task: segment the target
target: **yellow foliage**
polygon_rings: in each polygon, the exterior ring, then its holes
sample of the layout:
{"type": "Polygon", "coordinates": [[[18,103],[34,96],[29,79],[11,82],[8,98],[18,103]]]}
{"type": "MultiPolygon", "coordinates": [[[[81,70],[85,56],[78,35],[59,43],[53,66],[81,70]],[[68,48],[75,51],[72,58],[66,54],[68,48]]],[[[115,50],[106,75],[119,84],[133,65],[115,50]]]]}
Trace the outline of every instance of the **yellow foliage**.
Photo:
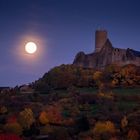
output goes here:
{"type": "Polygon", "coordinates": [[[121,121],[121,127],[124,128],[128,125],[128,121],[126,116],[125,115],[121,121]]]}
{"type": "Polygon", "coordinates": [[[13,133],[17,135],[21,135],[22,133],[22,129],[21,125],[17,122],[13,123],[5,124],[4,129],[5,131],[9,133],[13,133]]]}
{"type": "Polygon", "coordinates": [[[93,76],[93,79],[96,80],[100,80],[102,78],[103,74],[102,72],[98,71],[96,71],[93,76]]]}
{"type": "Polygon", "coordinates": [[[113,79],[112,82],[113,87],[114,86],[118,84],[119,80],[118,82],[118,79],[113,79]]]}
{"type": "Polygon", "coordinates": [[[94,129],[93,130],[95,134],[99,134],[107,132],[111,133],[115,133],[116,131],[116,129],[114,123],[113,123],[110,121],[100,122],[100,121],[96,123],[94,129]]]}
{"type": "Polygon", "coordinates": [[[25,108],[24,110],[20,112],[18,117],[18,121],[23,128],[30,128],[30,127],[33,123],[35,120],[34,121],[34,116],[32,110],[29,108],[25,108]]]}
{"type": "Polygon", "coordinates": [[[47,118],[47,114],[44,110],[43,113],[42,111],[39,117],[39,120],[41,124],[45,124],[44,125],[49,123],[48,116],[47,118]]]}
{"type": "Polygon", "coordinates": [[[114,99],[113,93],[99,93],[98,96],[103,98],[110,99],[114,99]]]}

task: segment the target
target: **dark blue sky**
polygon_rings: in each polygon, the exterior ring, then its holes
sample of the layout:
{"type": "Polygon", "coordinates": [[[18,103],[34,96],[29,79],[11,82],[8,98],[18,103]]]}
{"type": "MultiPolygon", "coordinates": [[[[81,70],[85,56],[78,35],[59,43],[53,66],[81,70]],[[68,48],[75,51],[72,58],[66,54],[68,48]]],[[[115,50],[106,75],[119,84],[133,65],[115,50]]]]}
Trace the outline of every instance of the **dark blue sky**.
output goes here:
{"type": "Polygon", "coordinates": [[[132,48],[140,51],[140,0],[0,0],[0,86],[13,86],[31,82],[38,79],[40,77],[51,68],[58,65],[63,64],[67,64],[72,63],[75,56],[77,52],[82,51],[86,53],[90,53],[94,51],[94,34],[96,29],[107,29],[109,37],[115,47],[124,48],[132,48]],[[33,41],[37,43],[38,47],[38,51],[35,56],[31,56],[27,55],[24,51],[24,44],[29,41],[33,41]]]}

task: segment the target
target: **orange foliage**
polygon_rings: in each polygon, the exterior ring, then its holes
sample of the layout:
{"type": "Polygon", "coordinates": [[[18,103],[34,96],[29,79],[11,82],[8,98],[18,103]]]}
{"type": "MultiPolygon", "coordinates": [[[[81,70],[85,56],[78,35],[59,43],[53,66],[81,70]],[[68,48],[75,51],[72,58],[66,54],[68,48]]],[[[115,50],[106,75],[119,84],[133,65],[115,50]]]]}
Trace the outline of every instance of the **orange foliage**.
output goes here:
{"type": "Polygon", "coordinates": [[[50,105],[52,106],[48,106],[46,109],[46,111],[48,118],[49,122],[52,123],[58,123],[58,124],[62,122],[62,115],[61,114],[62,110],[60,106],[58,105],[50,105]]]}
{"type": "Polygon", "coordinates": [[[48,116],[47,118],[47,113],[44,111],[40,113],[39,120],[41,124],[45,124],[44,125],[49,123],[48,116]]]}
{"type": "Polygon", "coordinates": [[[100,134],[105,132],[114,133],[116,132],[116,129],[114,123],[110,121],[100,122],[100,121],[96,123],[94,129],[93,130],[95,134],[100,134]]]}

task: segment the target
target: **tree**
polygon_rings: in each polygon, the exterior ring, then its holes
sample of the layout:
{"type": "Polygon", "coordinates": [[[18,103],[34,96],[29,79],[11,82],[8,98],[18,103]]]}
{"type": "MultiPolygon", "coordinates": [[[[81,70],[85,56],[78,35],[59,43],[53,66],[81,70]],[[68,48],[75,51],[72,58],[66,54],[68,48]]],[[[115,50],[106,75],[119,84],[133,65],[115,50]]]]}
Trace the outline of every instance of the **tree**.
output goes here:
{"type": "Polygon", "coordinates": [[[24,110],[20,112],[18,117],[18,121],[23,128],[25,129],[29,129],[30,127],[33,123],[35,121],[33,112],[32,111],[30,108],[25,108],[24,110]]]}
{"type": "Polygon", "coordinates": [[[63,119],[62,114],[62,109],[60,105],[58,104],[54,105],[51,105],[46,108],[47,117],[49,121],[49,123],[61,124],[63,119]]]}
{"type": "Polygon", "coordinates": [[[48,124],[49,122],[47,115],[47,114],[44,110],[42,113],[41,111],[39,118],[39,122],[44,125],[48,124]]]}

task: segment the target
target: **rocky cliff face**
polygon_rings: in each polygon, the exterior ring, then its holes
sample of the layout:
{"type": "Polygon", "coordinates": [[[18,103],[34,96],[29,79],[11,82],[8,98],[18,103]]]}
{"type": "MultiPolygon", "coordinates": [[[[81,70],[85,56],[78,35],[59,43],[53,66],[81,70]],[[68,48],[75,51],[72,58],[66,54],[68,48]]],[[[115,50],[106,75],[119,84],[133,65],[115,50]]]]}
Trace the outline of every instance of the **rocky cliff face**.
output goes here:
{"type": "Polygon", "coordinates": [[[73,63],[75,65],[87,68],[91,68],[102,69],[106,66],[112,64],[116,64],[120,66],[122,66],[128,64],[134,64],[138,66],[140,66],[140,52],[130,49],[126,49],[114,48],[111,43],[109,39],[107,39],[101,50],[99,52],[95,52],[90,54],[86,54],[83,52],[79,52],[76,56],[73,63]]]}

